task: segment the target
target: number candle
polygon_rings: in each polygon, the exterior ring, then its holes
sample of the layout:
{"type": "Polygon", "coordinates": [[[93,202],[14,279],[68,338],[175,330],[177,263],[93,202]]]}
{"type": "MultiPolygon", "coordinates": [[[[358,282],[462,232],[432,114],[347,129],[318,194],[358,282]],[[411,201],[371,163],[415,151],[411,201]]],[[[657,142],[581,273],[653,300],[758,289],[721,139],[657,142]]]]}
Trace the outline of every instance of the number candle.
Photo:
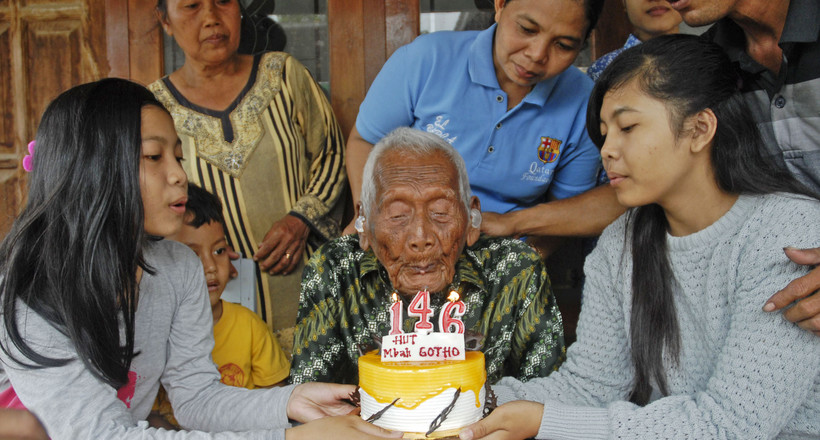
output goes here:
{"type": "Polygon", "coordinates": [[[390,320],[391,324],[390,331],[389,335],[397,335],[403,333],[402,328],[402,304],[398,297],[397,293],[394,291],[391,296],[392,304],[389,310],[390,312],[390,320]]]}
{"type": "Polygon", "coordinates": [[[466,313],[466,306],[463,301],[459,301],[459,295],[456,291],[452,291],[448,297],[449,302],[446,305],[439,316],[439,329],[445,333],[452,333],[463,334],[465,331],[465,327],[463,322],[460,318],[466,313]],[[455,327],[454,331],[451,331],[451,327],[455,327]]]}

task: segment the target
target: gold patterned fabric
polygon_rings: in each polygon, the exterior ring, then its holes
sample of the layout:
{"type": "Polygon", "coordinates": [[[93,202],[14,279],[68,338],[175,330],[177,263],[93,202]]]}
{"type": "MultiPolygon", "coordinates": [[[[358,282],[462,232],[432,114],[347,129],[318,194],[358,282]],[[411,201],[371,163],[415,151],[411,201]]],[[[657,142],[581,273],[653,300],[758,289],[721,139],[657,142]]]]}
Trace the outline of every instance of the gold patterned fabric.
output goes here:
{"type": "Polygon", "coordinates": [[[257,270],[258,312],[272,330],[294,326],[298,304],[301,275],[304,264],[318,246],[340,234],[339,223],[343,209],[341,195],[346,184],[343,136],[324,93],[303,65],[286,53],[270,52],[256,57],[249,82],[232,106],[222,112],[199,107],[182,96],[166,76],[148,86],[171,114],[183,146],[185,160],[183,164],[190,181],[218,195],[223,202],[228,241],[242,256],[251,258],[273,223],[290,213],[304,220],[311,230],[305,255],[296,270],[288,276],[270,276],[257,270]]]}

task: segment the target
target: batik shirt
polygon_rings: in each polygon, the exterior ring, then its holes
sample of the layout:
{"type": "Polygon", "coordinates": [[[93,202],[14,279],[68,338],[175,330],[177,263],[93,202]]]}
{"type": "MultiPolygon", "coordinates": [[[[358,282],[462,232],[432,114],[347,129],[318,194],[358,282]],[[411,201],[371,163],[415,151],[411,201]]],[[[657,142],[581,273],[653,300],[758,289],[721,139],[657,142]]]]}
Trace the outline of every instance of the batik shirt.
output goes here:
{"type": "MultiPolygon", "coordinates": [[[[484,334],[483,349],[489,382],[493,383],[503,376],[512,376],[523,380],[546,375],[557,369],[565,354],[562,322],[544,265],[538,255],[520,240],[482,236],[473,246],[467,247],[457,261],[454,279],[447,291],[457,290],[468,308],[462,319],[466,329],[484,334]]],[[[373,347],[373,334],[379,339],[390,332],[390,312],[392,287],[385,268],[380,264],[372,250],[364,251],[359,247],[357,235],[350,235],[331,241],[316,252],[305,269],[294,341],[291,380],[295,383],[317,381],[347,383],[358,383],[357,362],[362,347],[373,347]]],[[[446,293],[430,295],[434,315],[430,321],[435,324],[446,300],[446,293]]],[[[405,312],[410,299],[404,299],[403,332],[412,333],[416,319],[405,312]]]]}

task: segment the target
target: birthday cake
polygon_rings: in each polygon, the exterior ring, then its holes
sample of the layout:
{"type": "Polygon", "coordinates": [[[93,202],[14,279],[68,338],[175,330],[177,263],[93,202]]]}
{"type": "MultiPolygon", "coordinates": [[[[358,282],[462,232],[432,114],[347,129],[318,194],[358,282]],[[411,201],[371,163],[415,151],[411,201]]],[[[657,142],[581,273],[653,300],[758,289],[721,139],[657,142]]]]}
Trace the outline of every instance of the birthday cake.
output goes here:
{"type": "MultiPolygon", "coordinates": [[[[479,351],[466,351],[464,343],[464,325],[459,321],[465,307],[456,297],[444,311],[444,321],[439,323],[444,332],[419,331],[424,329],[427,317],[423,312],[416,326],[417,333],[403,334],[397,325],[391,326],[391,334],[382,338],[381,349],[368,352],[359,358],[359,400],[362,418],[386,429],[404,432],[405,439],[456,438],[460,429],[481,419],[484,413],[486,372],[484,355],[479,351]]],[[[392,323],[400,323],[402,310],[395,303],[391,310],[392,323]]],[[[427,304],[429,292],[420,292],[409,308],[412,312],[417,301],[427,304]]]]}
{"type": "Polygon", "coordinates": [[[476,351],[467,351],[464,361],[454,360],[410,362],[382,362],[380,355],[373,351],[359,358],[359,378],[361,415],[366,420],[381,412],[373,423],[386,429],[405,432],[405,438],[439,438],[456,435],[459,429],[477,421],[482,417],[485,399],[485,389],[486,373],[483,353],[476,351]],[[440,422],[439,426],[435,427],[435,422],[440,422]]]}

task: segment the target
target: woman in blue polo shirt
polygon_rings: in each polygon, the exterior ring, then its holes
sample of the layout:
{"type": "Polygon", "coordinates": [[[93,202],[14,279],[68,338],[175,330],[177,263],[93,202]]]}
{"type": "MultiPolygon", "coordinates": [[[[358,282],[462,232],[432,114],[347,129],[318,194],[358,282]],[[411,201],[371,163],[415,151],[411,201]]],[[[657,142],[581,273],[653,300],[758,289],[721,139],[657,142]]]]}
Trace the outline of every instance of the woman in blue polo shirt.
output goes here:
{"type": "Polygon", "coordinates": [[[358,203],[363,165],[373,144],[396,127],[407,126],[435,133],[452,144],[466,160],[472,192],[479,197],[484,211],[503,213],[528,208],[546,201],[574,196],[594,187],[600,160],[599,153],[588,137],[585,128],[586,104],[593,84],[583,73],[571,66],[600,14],[603,0],[495,0],[495,25],[483,31],[437,32],[421,36],[392,55],[372,84],[361,107],[347,146],[347,169],[354,197],[358,203]]]}

